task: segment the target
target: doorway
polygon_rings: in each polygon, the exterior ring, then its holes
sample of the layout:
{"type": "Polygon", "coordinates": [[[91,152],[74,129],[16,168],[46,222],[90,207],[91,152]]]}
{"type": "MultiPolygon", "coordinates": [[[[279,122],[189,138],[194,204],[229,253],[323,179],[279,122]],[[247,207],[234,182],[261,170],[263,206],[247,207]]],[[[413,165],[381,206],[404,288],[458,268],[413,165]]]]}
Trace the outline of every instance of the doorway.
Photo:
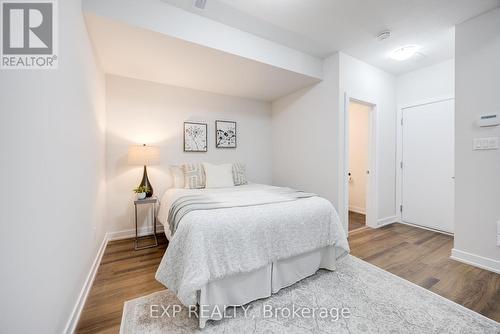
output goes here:
{"type": "Polygon", "coordinates": [[[348,110],[348,146],[347,150],[348,178],[348,228],[349,232],[363,228],[367,225],[368,205],[370,201],[369,195],[370,179],[371,142],[373,105],[359,101],[354,100],[350,100],[348,110]]]}

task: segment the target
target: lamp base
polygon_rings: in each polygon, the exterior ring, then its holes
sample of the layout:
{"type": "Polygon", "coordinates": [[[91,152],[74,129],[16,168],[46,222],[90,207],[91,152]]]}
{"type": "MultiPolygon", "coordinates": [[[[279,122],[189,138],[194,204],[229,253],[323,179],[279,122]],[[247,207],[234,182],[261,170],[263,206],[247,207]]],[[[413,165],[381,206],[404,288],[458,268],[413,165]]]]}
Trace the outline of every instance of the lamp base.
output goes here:
{"type": "Polygon", "coordinates": [[[153,188],[148,178],[147,172],[147,168],[148,167],[144,166],[143,177],[141,182],[139,186],[145,186],[149,189],[148,190],[146,193],[146,198],[148,198],[152,196],[153,194],[153,188]]]}

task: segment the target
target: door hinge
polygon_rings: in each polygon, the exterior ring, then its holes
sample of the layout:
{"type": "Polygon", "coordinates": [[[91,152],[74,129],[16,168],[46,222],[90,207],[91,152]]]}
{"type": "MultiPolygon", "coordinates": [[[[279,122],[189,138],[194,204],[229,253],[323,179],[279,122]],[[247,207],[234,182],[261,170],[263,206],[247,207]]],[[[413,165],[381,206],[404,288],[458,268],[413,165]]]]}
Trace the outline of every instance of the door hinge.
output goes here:
{"type": "Polygon", "coordinates": [[[400,122],[402,127],[403,125],[403,118],[402,117],[400,122]]]}
{"type": "Polygon", "coordinates": [[[403,210],[403,205],[400,205],[400,211],[402,214],[403,210]]]}
{"type": "Polygon", "coordinates": [[[403,163],[401,160],[400,164],[400,168],[403,169],[403,163]]]}

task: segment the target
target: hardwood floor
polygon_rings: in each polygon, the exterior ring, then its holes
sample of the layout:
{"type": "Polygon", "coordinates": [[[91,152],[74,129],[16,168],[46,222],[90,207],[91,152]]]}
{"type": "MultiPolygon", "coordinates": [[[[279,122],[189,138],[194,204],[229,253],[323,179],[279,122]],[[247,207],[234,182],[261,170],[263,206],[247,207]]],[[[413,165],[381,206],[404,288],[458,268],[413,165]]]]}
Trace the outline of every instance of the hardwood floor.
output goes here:
{"type": "MultiPolygon", "coordinates": [[[[500,321],[500,275],[457,262],[449,259],[453,241],[452,237],[434,232],[400,224],[394,224],[378,229],[364,228],[351,233],[349,237],[351,248],[351,254],[436,293],[497,321],[500,321]]],[[[160,244],[158,248],[134,251],[132,239],[109,243],[80,319],[76,333],[118,333],[124,302],[165,288],[153,278],[168,243],[163,235],[159,240],[160,244]]]]}
{"type": "Polygon", "coordinates": [[[132,299],[166,289],[163,285],[156,281],[154,275],[167,247],[167,240],[162,232],[158,239],[159,247],[135,251],[133,239],[129,239],[110,242],[106,248],[93,285],[81,316],[76,332],[81,333],[119,333],[124,301],[132,299]]]}
{"type": "Polygon", "coordinates": [[[449,258],[453,244],[453,237],[438,233],[401,224],[394,224],[378,229],[367,228],[353,232],[349,238],[351,249],[351,254],[453,301],[497,321],[500,321],[500,275],[452,260],[449,258]]]}
{"type": "Polygon", "coordinates": [[[364,227],[365,227],[366,221],[366,215],[358,213],[351,211],[349,211],[349,224],[348,228],[349,230],[350,231],[364,227]]]}

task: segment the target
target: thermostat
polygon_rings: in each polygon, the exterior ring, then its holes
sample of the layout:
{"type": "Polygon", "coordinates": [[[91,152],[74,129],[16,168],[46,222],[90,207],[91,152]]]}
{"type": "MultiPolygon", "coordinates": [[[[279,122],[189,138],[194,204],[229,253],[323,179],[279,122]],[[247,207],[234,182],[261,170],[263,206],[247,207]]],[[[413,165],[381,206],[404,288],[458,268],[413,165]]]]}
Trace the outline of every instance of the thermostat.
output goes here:
{"type": "Polygon", "coordinates": [[[478,126],[483,127],[497,126],[500,125],[500,113],[497,113],[493,114],[489,114],[481,115],[479,119],[478,120],[478,126]]]}

